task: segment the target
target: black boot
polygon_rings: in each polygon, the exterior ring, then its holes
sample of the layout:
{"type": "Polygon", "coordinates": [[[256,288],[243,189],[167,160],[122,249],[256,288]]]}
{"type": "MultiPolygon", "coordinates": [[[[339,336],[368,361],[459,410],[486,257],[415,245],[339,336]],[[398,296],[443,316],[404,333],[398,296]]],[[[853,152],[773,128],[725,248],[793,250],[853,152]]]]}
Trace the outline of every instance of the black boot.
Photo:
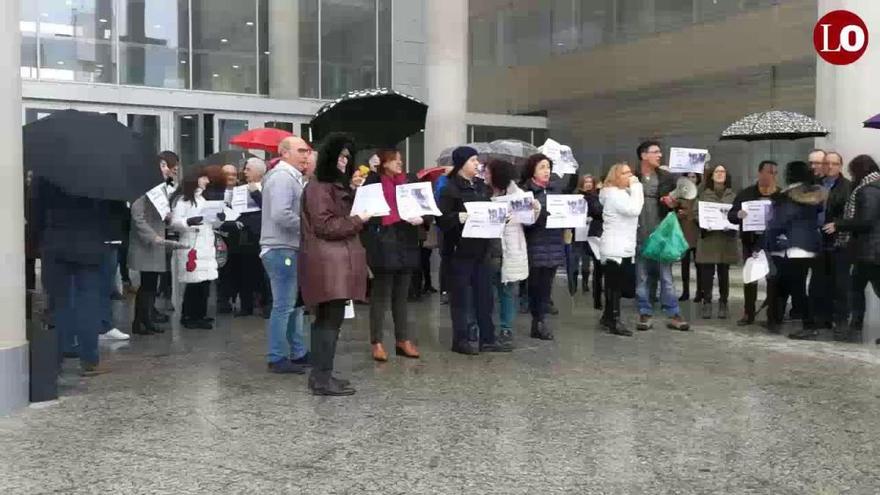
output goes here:
{"type": "Polygon", "coordinates": [[[339,333],[339,329],[323,329],[312,325],[312,344],[313,368],[310,375],[308,385],[313,395],[332,396],[345,396],[352,395],[356,392],[350,385],[333,377],[332,374],[336,348],[339,333]]]}
{"type": "Polygon", "coordinates": [[[585,293],[590,293],[589,274],[590,273],[586,272],[582,274],[582,292],[585,293]]]}
{"type": "Polygon", "coordinates": [[[132,324],[132,333],[138,335],[151,335],[155,333],[153,325],[150,318],[151,300],[147,291],[138,291],[135,297],[134,320],[132,324]]]}

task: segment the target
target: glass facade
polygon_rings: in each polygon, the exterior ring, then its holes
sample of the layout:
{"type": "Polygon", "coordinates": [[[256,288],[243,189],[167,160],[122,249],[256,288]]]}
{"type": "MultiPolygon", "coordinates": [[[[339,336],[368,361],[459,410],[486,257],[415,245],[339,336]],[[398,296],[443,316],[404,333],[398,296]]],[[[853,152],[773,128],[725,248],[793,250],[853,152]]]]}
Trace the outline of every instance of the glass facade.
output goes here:
{"type": "Polygon", "coordinates": [[[522,65],[538,63],[553,55],[592,48],[601,45],[630,41],[661,32],[675,31],[696,23],[715,21],[745,12],[779,4],[781,0],[549,0],[541,2],[521,3],[488,12],[473,12],[482,8],[472,3],[470,22],[470,64],[476,67],[522,65]]]}
{"type": "Polygon", "coordinates": [[[299,74],[297,96],[307,98],[335,98],[346,91],[390,85],[392,78],[392,0],[300,0],[295,3],[264,0],[11,0],[21,2],[21,76],[27,79],[130,85],[164,88],[269,95],[273,76],[273,62],[295,64],[277,78],[293,73],[299,74]],[[273,40],[283,41],[277,54],[272,53],[273,40]]]}

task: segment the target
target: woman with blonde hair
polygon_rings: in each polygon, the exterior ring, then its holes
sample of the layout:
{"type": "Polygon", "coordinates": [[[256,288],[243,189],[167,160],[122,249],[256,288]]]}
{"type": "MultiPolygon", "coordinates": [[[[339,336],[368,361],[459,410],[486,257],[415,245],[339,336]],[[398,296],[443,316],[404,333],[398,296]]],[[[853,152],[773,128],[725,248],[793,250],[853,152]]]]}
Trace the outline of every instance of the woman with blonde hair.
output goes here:
{"type": "Polygon", "coordinates": [[[602,262],[605,281],[605,302],[604,311],[599,324],[613,335],[631,336],[632,332],[623,325],[620,319],[620,301],[626,284],[634,287],[635,283],[632,267],[636,253],[637,235],[639,219],[644,203],[643,187],[627,163],[621,163],[613,165],[608,173],[599,197],[603,208],[603,231],[600,243],[600,258],[602,262]]]}

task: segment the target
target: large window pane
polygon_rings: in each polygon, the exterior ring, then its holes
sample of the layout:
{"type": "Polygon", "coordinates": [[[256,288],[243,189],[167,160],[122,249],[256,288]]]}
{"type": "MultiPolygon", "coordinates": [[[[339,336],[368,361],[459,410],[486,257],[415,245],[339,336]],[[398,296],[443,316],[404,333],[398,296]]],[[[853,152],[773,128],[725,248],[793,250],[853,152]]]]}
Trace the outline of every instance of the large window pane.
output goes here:
{"type": "Polygon", "coordinates": [[[193,60],[193,89],[241,93],[257,93],[256,59],[256,0],[237,0],[233,2],[220,2],[209,0],[192,0],[193,60]]]}
{"type": "Polygon", "coordinates": [[[617,5],[617,33],[619,38],[624,40],[640,38],[653,32],[653,22],[650,0],[618,0],[617,5]]]}
{"type": "Polygon", "coordinates": [[[393,42],[392,35],[393,30],[392,5],[392,0],[377,0],[379,5],[378,30],[378,66],[379,70],[378,77],[378,86],[390,88],[392,85],[392,46],[393,42]]]}
{"type": "Polygon", "coordinates": [[[613,42],[614,34],[614,20],[613,16],[614,8],[614,0],[580,0],[579,4],[580,30],[580,48],[585,49],[599,45],[613,42]]]}
{"type": "Polygon", "coordinates": [[[655,0],[655,28],[657,32],[678,30],[692,23],[694,15],[694,4],[693,0],[655,0]]]}
{"type": "Polygon", "coordinates": [[[575,10],[577,3],[570,0],[553,0],[551,16],[552,22],[552,53],[559,54],[575,50],[578,44],[578,30],[576,14],[575,10]]]}
{"type": "Polygon", "coordinates": [[[141,85],[179,89],[187,89],[189,84],[189,37],[188,0],[120,0],[119,29],[121,76],[121,84],[141,85]]]}
{"type": "Polygon", "coordinates": [[[224,151],[231,148],[229,141],[235,136],[248,130],[249,124],[247,120],[227,119],[218,119],[219,125],[219,151],[224,151]]]}
{"type": "Polygon", "coordinates": [[[128,114],[127,119],[128,127],[143,138],[149,145],[152,150],[157,154],[162,150],[160,148],[161,144],[160,117],[153,115],[144,115],[128,114]]]}
{"type": "Polygon", "coordinates": [[[21,38],[21,58],[20,65],[22,78],[34,79],[38,77],[37,70],[37,33],[38,9],[35,0],[20,0],[21,8],[20,30],[21,38]]]}
{"type": "Polygon", "coordinates": [[[321,25],[322,55],[322,78],[321,85],[323,98],[334,98],[348,91],[375,87],[377,82],[376,75],[376,0],[322,0],[321,25]]]}
{"type": "Polygon", "coordinates": [[[301,97],[318,98],[320,89],[318,56],[319,46],[319,25],[318,20],[319,0],[260,0],[260,53],[261,93],[277,98],[286,99],[301,97]]]}
{"type": "Polygon", "coordinates": [[[115,83],[116,66],[115,51],[113,44],[113,29],[114,23],[113,0],[39,0],[39,23],[41,59],[40,79],[46,79],[103,83],[115,83]]]}

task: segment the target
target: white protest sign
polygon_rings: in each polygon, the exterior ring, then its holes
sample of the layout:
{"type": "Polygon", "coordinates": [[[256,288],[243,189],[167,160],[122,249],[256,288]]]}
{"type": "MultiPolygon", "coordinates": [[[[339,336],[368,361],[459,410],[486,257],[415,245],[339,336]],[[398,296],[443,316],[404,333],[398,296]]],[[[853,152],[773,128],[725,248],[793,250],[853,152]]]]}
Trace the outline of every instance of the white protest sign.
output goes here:
{"type": "Polygon", "coordinates": [[[481,238],[488,239],[501,238],[507,221],[508,210],[508,206],[502,203],[488,202],[469,202],[464,204],[468,214],[468,216],[463,230],[462,237],[467,238],[481,238]]]}
{"type": "Polygon", "coordinates": [[[403,219],[410,219],[425,216],[438,216],[442,214],[436,204],[430,182],[417,182],[410,184],[403,184],[396,187],[396,196],[398,212],[399,216],[403,219]]]}
{"type": "Polygon", "coordinates": [[[534,193],[530,191],[523,193],[492,197],[492,202],[506,203],[513,221],[526,225],[534,224],[535,218],[533,203],[534,199],[534,193]]]}
{"type": "Polygon", "coordinates": [[[165,219],[171,211],[170,206],[166,192],[166,185],[163,183],[146,192],[146,196],[157,211],[161,218],[165,219]]]}
{"type": "Polygon", "coordinates": [[[698,206],[699,225],[702,229],[711,231],[738,230],[738,226],[730,223],[727,216],[732,206],[731,204],[699,201],[698,206]]]}
{"type": "Polygon", "coordinates": [[[770,210],[772,206],[772,201],[768,200],[757,200],[742,203],[742,211],[746,212],[746,216],[742,221],[743,232],[765,232],[770,210]]]}
{"type": "Polygon", "coordinates": [[[673,173],[691,173],[704,174],[706,165],[710,158],[708,150],[701,149],[681,148],[674,147],[670,149],[669,167],[669,171],[673,173]]]}
{"type": "Polygon", "coordinates": [[[260,211],[261,209],[251,195],[247,185],[244,185],[233,188],[231,198],[231,208],[238,213],[245,213],[257,211],[260,211]]]}
{"type": "Polygon", "coordinates": [[[586,226],[587,222],[587,204],[583,195],[547,195],[547,209],[549,216],[547,217],[546,228],[550,229],[571,228],[576,228],[586,226]]]}
{"type": "Polygon", "coordinates": [[[224,201],[206,201],[204,205],[201,209],[200,214],[203,218],[203,222],[206,224],[216,223],[222,221],[217,217],[221,213],[225,213],[226,206],[224,201]]]}
{"type": "Polygon", "coordinates": [[[571,148],[556,141],[548,138],[545,142],[539,149],[540,152],[548,157],[553,163],[552,169],[555,174],[561,177],[567,174],[576,174],[579,165],[575,159],[571,148]]]}
{"type": "Polygon", "coordinates": [[[369,214],[375,217],[386,216],[390,214],[390,208],[385,198],[381,183],[375,183],[358,187],[350,215],[369,214]]]}

